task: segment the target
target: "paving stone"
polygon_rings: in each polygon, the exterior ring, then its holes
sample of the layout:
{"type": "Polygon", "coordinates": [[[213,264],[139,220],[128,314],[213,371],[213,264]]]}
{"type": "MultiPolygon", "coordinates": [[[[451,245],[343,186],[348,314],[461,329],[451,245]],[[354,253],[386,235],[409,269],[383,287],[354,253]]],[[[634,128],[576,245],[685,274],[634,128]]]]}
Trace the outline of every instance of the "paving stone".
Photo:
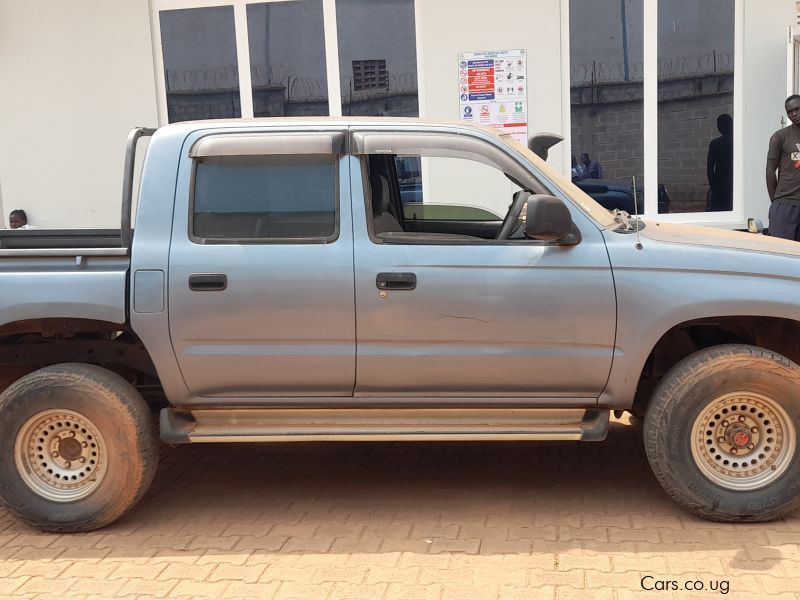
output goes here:
{"type": "Polygon", "coordinates": [[[383,597],[388,587],[388,583],[381,583],[368,585],[338,582],[334,584],[333,589],[328,598],[331,600],[373,600],[383,597]]]}
{"type": "Polygon", "coordinates": [[[217,566],[206,579],[211,582],[220,581],[241,581],[249,583],[256,583],[267,568],[263,565],[241,566],[226,564],[222,564],[217,566]]]}
{"type": "Polygon", "coordinates": [[[29,580],[30,576],[23,576],[19,577],[4,577],[0,578],[0,594],[10,594],[19,588],[29,580]]]}
{"type": "Polygon", "coordinates": [[[243,583],[238,581],[234,581],[223,591],[222,598],[234,600],[269,600],[276,597],[281,584],[279,582],[267,583],[243,583]]]}
{"type": "MultiPolygon", "coordinates": [[[[442,591],[442,587],[440,584],[420,585],[397,584],[391,583],[388,586],[384,596],[384,600],[440,600],[442,591]]],[[[529,594],[528,600],[531,598],[529,594]]]]}
{"type": "Polygon", "coordinates": [[[420,567],[406,567],[402,568],[396,567],[377,567],[373,566],[368,568],[365,582],[369,584],[376,583],[402,583],[412,585],[418,581],[420,571],[420,567]]]}
{"type": "Polygon", "coordinates": [[[562,443],[490,443],[201,445],[164,448],[159,473],[149,493],[132,514],[101,531],[76,535],[43,534],[17,522],[0,508],[0,599],[33,600],[56,597],[106,600],[110,598],[187,600],[199,598],[294,599],[443,600],[449,598],[508,600],[589,598],[652,598],[654,593],[640,589],[643,575],[672,580],[730,581],[729,598],[800,599],[797,584],[800,571],[800,515],[765,524],[721,524],[700,520],[671,503],[650,474],[640,441],[629,426],[614,420],[607,442],[601,445],[562,443]],[[270,476],[253,477],[254,468],[270,476]]]}
{"type": "Polygon", "coordinates": [[[225,591],[231,582],[226,581],[213,583],[205,581],[197,581],[185,579],[180,581],[171,592],[170,596],[187,596],[193,598],[206,598],[217,599],[223,596],[225,591]]]}
{"type": "Polygon", "coordinates": [[[498,585],[471,586],[444,584],[441,598],[444,600],[461,600],[468,598],[471,600],[495,600],[498,595],[498,585]]]}
{"type": "Polygon", "coordinates": [[[188,565],[180,563],[173,563],[168,565],[157,577],[160,581],[171,580],[181,580],[206,581],[215,568],[215,565],[208,564],[204,565],[195,564],[193,565],[188,565]]]}

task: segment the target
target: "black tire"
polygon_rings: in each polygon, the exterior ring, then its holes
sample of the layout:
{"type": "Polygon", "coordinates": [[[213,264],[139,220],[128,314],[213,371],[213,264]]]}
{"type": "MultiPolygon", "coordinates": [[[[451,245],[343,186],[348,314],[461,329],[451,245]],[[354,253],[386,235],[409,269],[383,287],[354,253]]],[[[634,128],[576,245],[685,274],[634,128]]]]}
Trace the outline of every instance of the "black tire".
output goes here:
{"type": "Polygon", "coordinates": [[[134,506],[148,488],[154,476],[158,461],[158,439],[155,423],[149,408],[135,388],[118,375],[97,366],[77,363],[65,363],[40,369],[21,378],[0,394],[0,501],[22,520],[39,529],[54,532],[84,532],[100,528],[113,522],[134,506]],[[84,486],[74,493],[87,495],[73,499],[53,499],[49,490],[60,484],[44,471],[37,474],[39,458],[44,470],[60,454],[52,449],[61,450],[59,460],[73,462],[60,465],[65,489],[71,486],[84,486]],[[33,488],[44,480],[44,495],[33,488]],[[64,411],[65,418],[46,411],[64,411]],[[68,436],[73,436],[69,447],[63,445],[68,436]],[[90,455],[93,446],[98,455],[90,455]],[[47,433],[53,428],[53,435],[48,438],[47,433]],[[90,473],[90,462],[96,470],[90,473]],[[86,472],[76,470],[79,464],[86,472]],[[53,416],[42,420],[47,413],[53,416]]]}
{"type": "MultiPolygon", "coordinates": [[[[781,355],[758,347],[737,344],[717,346],[700,351],[684,359],[668,372],[657,387],[647,409],[643,433],[646,452],[654,474],[665,490],[677,503],[705,519],[724,522],[766,522],[788,515],[800,506],[800,446],[795,439],[800,426],[800,367],[781,355]],[[762,457],[745,445],[737,446],[727,440],[736,439],[736,444],[767,443],[767,429],[747,423],[741,437],[725,437],[731,427],[739,427],[738,419],[762,417],[757,406],[766,397],[785,414],[782,422],[789,426],[781,430],[781,441],[780,469],[772,469],[769,455],[764,463],[757,463],[762,457]],[[721,464],[717,452],[725,459],[732,455],[716,449],[704,455],[705,444],[712,446],[716,444],[747,459],[752,458],[754,467],[740,465],[746,472],[733,471],[742,479],[735,482],[720,481],[714,470],[719,468],[725,478],[734,469],[733,462],[721,464]],[[740,480],[746,485],[762,485],[757,489],[737,489],[740,480]],[[752,479],[758,476],[775,477],[757,483],[752,479]],[[718,408],[733,403],[730,411],[718,408]],[[696,435],[692,433],[695,423],[699,423],[696,435]],[[754,399],[751,404],[744,403],[747,398],[754,399]]],[[[777,448],[766,446],[775,453],[777,448]]]]}

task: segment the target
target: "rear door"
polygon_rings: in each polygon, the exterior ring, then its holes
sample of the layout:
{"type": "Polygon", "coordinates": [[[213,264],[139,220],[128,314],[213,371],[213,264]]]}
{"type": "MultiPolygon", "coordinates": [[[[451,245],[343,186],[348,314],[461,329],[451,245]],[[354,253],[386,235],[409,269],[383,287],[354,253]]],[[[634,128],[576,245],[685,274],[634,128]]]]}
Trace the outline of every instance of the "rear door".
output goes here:
{"type": "Polygon", "coordinates": [[[322,131],[264,131],[257,133],[215,133],[187,141],[190,157],[181,165],[169,265],[169,308],[170,336],[188,390],[200,397],[352,396],[355,372],[353,247],[347,164],[343,158],[344,130],[322,131]]]}
{"type": "MultiPolygon", "coordinates": [[[[427,402],[440,402],[447,397],[519,398],[538,399],[542,403],[583,403],[598,396],[607,382],[613,354],[616,304],[609,258],[599,228],[578,210],[570,206],[581,240],[576,246],[560,246],[521,238],[499,241],[484,237],[490,227],[497,233],[515,192],[522,187],[537,193],[547,192],[527,167],[489,141],[448,132],[403,132],[366,128],[353,134],[353,194],[357,322],[357,396],[417,396],[427,402]],[[373,197],[387,187],[375,183],[390,173],[368,173],[369,167],[379,164],[378,156],[395,156],[397,163],[420,164],[421,188],[414,200],[420,210],[394,210],[403,231],[377,233],[371,222],[387,202],[373,197]],[[470,224],[469,212],[479,213],[479,228],[470,224]],[[452,221],[437,234],[435,221],[452,221]],[[420,224],[431,212],[431,222],[420,224]]],[[[399,196],[400,181],[389,183],[390,195],[399,196]]]]}

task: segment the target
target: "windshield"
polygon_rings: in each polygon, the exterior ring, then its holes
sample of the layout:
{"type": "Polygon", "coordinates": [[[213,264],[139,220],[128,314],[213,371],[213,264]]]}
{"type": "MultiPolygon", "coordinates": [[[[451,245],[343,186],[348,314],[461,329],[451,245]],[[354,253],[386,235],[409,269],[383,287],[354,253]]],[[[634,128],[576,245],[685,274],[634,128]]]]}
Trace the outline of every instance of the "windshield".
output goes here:
{"type": "Polygon", "coordinates": [[[531,163],[545,176],[558,187],[586,213],[599,224],[603,227],[610,227],[616,225],[613,215],[559,172],[551,167],[538,156],[525,146],[515,140],[510,136],[502,136],[503,141],[519,153],[531,163]]]}

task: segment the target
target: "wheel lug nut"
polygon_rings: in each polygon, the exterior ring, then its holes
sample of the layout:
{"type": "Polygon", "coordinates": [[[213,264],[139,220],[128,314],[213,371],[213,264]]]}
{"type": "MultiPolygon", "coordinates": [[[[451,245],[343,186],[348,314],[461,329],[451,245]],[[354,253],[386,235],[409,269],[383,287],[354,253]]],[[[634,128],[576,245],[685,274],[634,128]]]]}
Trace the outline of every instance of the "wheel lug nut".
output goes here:
{"type": "Polygon", "coordinates": [[[723,420],[721,424],[723,424],[721,425],[727,427],[729,424],[727,420],[723,420]]]}
{"type": "Polygon", "coordinates": [[[751,428],[751,432],[754,433],[758,433],[758,428],[754,426],[754,427],[751,428]]]}
{"type": "Polygon", "coordinates": [[[86,448],[88,447],[88,443],[86,441],[82,442],[82,448],[86,448]]]}
{"type": "Polygon", "coordinates": [[[725,442],[725,438],[721,436],[717,438],[717,440],[720,444],[724,444],[725,442]]]}
{"type": "Polygon", "coordinates": [[[742,415],[739,416],[739,421],[742,422],[744,422],[746,420],[744,416],[742,415]]]}
{"type": "Polygon", "coordinates": [[[752,443],[748,445],[748,449],[750,449],[750,450],[754,449],[754,443],[753,445],[752,443]]]}
{"type": "Polygon", "coordinates": [[[71,467],[71,463],[70,461],[66,461],[65,463],[65,467],[67,468],[71,467]]]}
{"type": "Polygon", "coordinates": [[[731,448],[730,451],[733,454],[737,454],[738,452],[737,448],[731,448]]]}
{"type": "Polygon", "coordinates": [[[86,459],[85,457],[80,457],[78,462],[85,463],[86,459]]]}
{"type": "Polygon", "coordinates": [[[60,454],[56,451],[53,451],[52,454],[53,457],[58,457],[59,455],[60,454]]]}

